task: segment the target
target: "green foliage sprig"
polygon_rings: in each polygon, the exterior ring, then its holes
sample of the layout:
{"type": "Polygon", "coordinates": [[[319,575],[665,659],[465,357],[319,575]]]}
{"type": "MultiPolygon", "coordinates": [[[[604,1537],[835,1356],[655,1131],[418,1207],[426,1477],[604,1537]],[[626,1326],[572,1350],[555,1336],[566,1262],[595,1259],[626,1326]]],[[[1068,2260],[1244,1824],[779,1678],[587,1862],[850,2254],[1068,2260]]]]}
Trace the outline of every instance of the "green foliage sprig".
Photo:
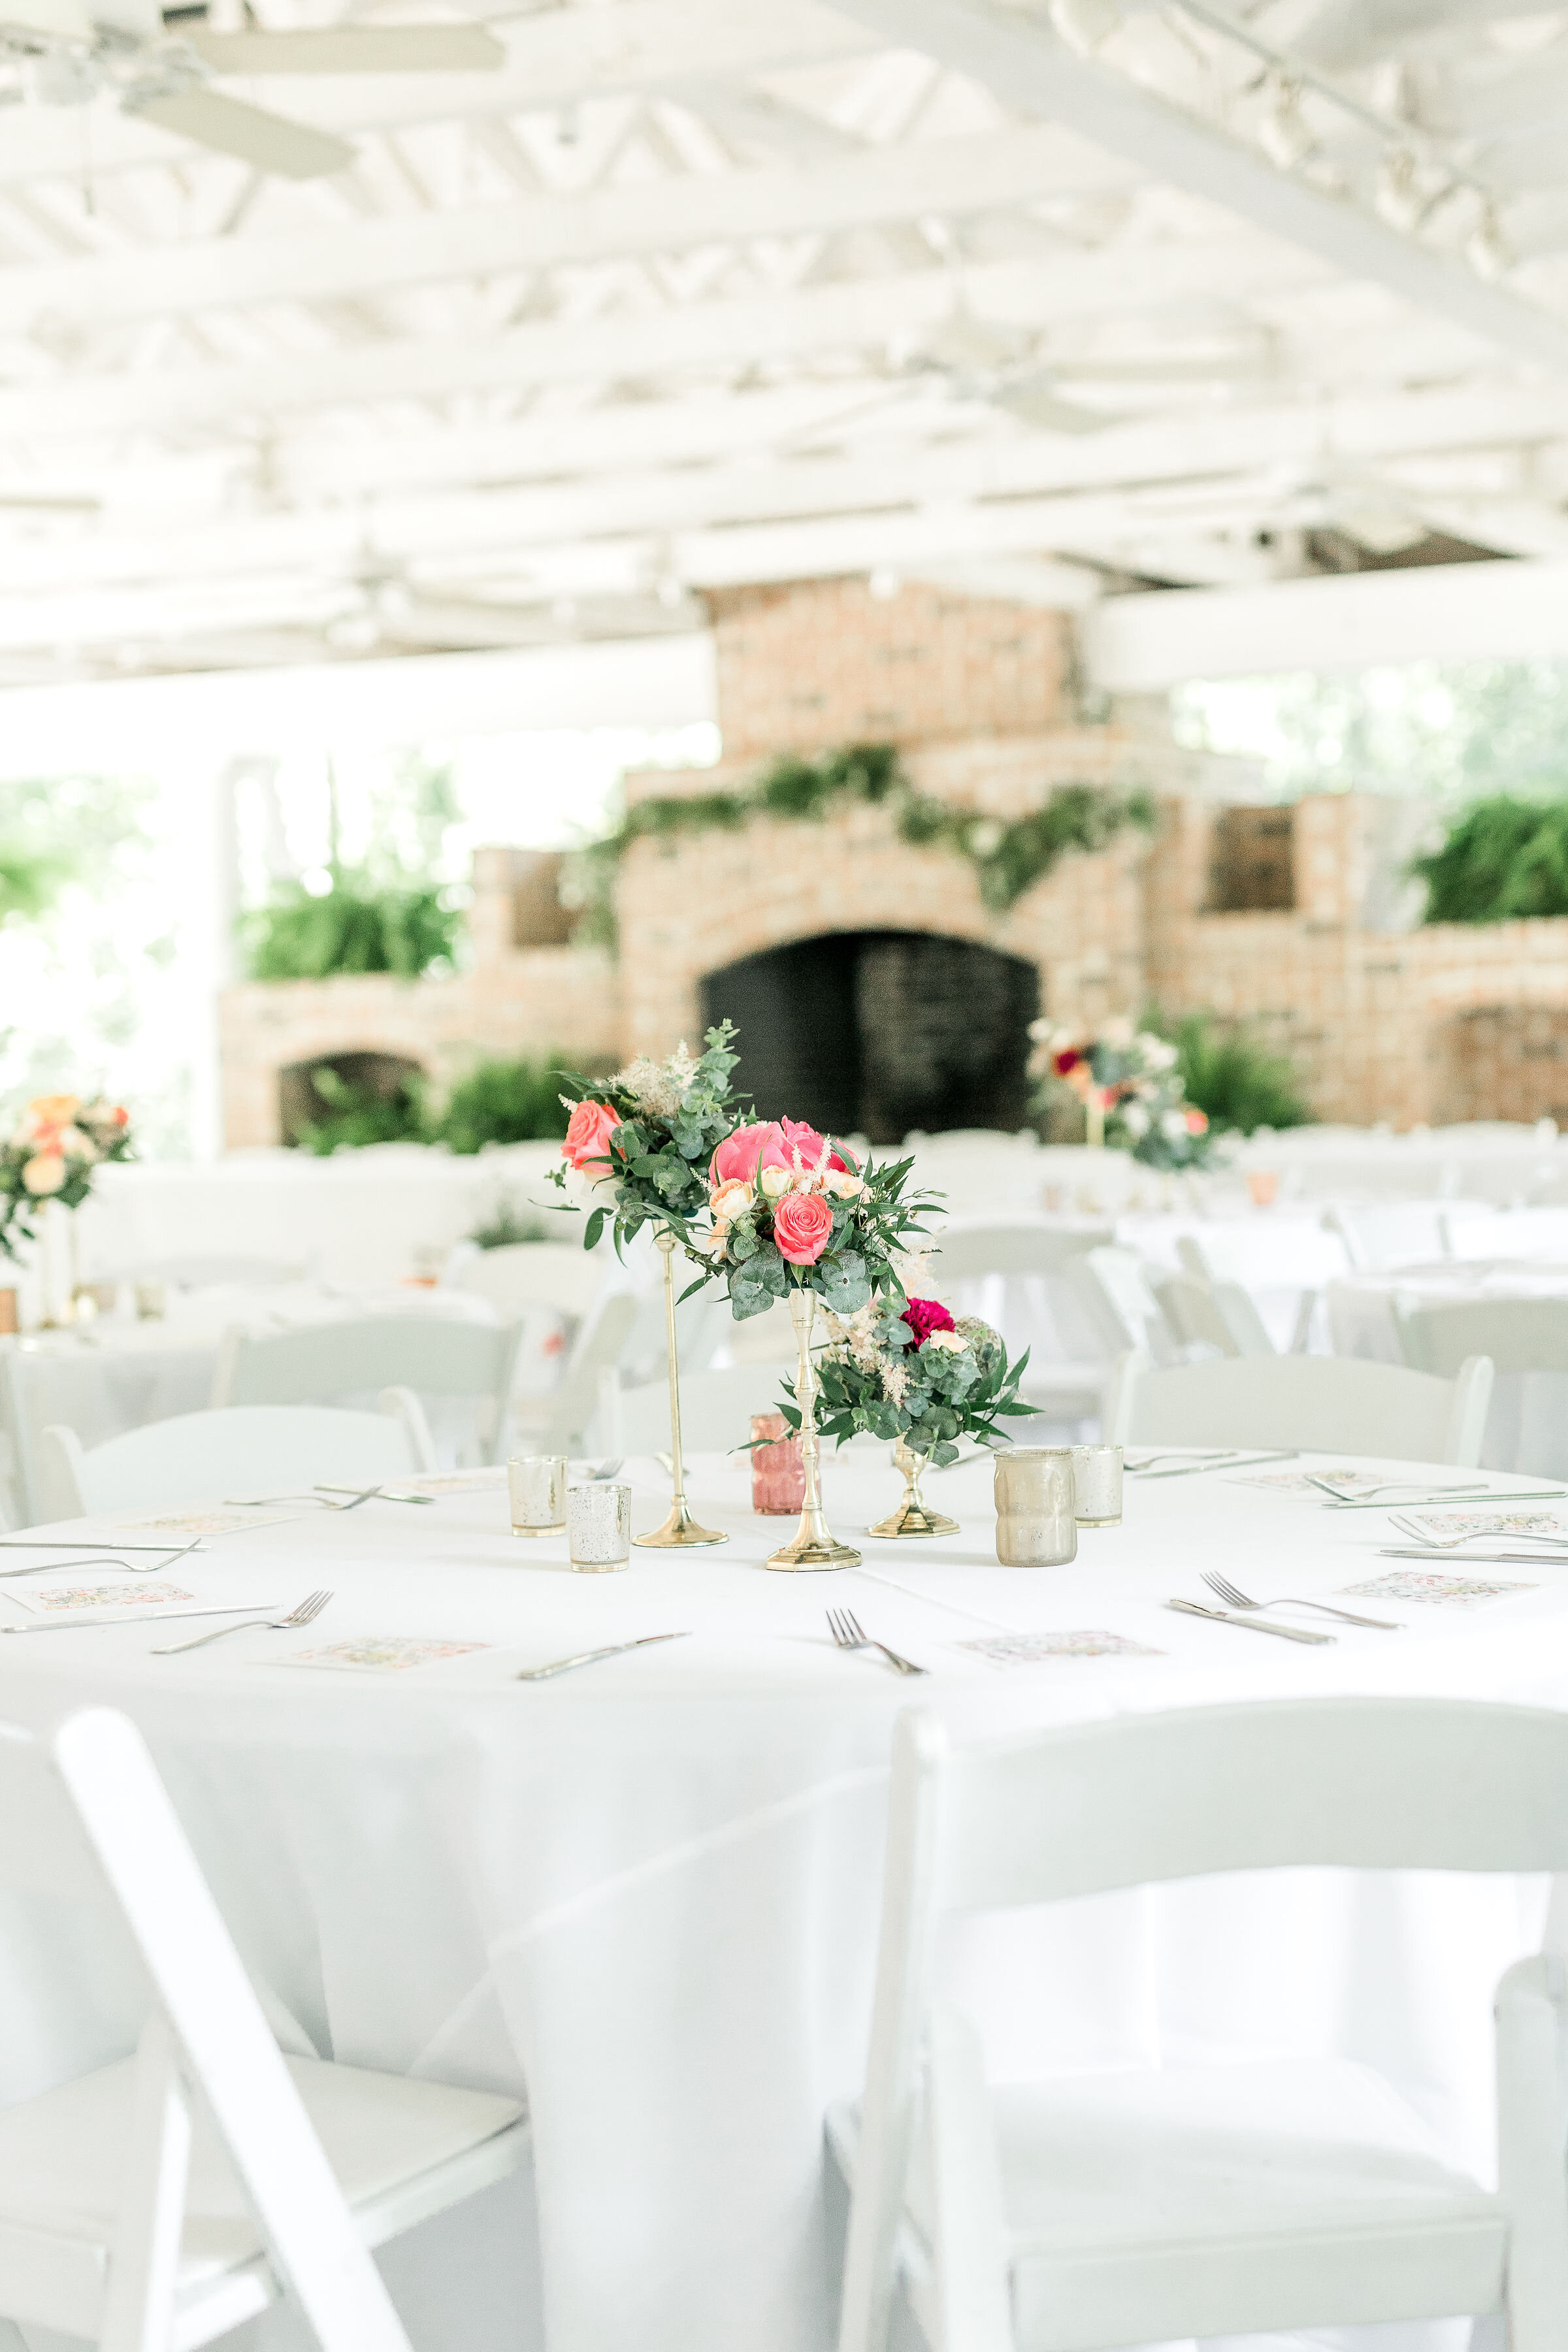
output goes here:
{"type": "Polygon", "coordinates": [[[615,945],[614,890],[621,861],[636,842],[712,830],[741,831],[756,816],[792,822],[821,821],[846,802],[888,808],[899,837],[912,846],[941,847],[966,858],[974,868],[983,899],[994,911],[1005,912],[1069,851],[1099,851],[1126,827],[1152,828],[1156,814],[1152,797],[1140,787],[1119,792],[1083,782],[1058,786],[1039,809],[1011,822],[956,807],[916,789],[892,744],[854,744],[812,760],[784,754],[743,789],[639,799],[608,836],[578,853],[569,865],[565,894],[581,911],[575,937],[584,943],[615,945]]]}
{"type": "Polygon", "coordinates": [[[1427,885],[1425,923],[1489,923],[1519,919],[1568,915],[1568,797],[1536,802],[1501,793],[1473,803],[1453,822],[1444,843],[1435,851],[1411,860],[1409,873],[1427,885]]]}
{"type": "MultiPolygon", "coordinates": [[[[708,1211],[708,1164],[718,1145],[734,1129],[744,1111],[729,1085],[739,1056],[729,1049],[735,1031],[727,1020],[706,1033],[704,1054],[693,1061],[683,1045],[662,1065],[640,1058],[605,1081],[564,1074],[565,1097],[574,1108],[602,1106],[617,1123],[606,1129],[604,1158],[585,1171],[564,1163],[551,1171],[551,1180],[564,1192],[584,1191],[588,1198],[572,1200],[573,1208],[588,1207],[583,1245],[593,1248],[609,1223],[618,1250],[646,1225],[663,1226],[695,1255],[694,1221],[708,1211]]],[[[573,1132],[569,1120],[565,1150],[572,1150],[573,1132]]],[[[709,1279],[707,1264],[693,1288],[709,1279]]]]}
{"type": "Polygon", "coordinates": [[[331,891],[316,897],[297,882],[282,887],[268,905],[241,917],[239,929],[247,951],[251,977],[258,981],[316,980],[342,974],[391,973],[409,981],[453,964],[463,925],[462,912],[445,889],[427,883],[381,883],[362,872],[335,868],[331,891]]]}

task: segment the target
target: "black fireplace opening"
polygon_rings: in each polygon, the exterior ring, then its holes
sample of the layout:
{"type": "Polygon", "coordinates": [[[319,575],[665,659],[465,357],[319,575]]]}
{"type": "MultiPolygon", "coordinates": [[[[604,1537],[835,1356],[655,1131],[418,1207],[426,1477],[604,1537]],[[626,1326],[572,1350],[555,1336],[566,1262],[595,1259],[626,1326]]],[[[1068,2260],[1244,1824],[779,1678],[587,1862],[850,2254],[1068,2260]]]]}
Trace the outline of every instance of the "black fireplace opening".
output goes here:
{"type": "Polygon", "coordinates": [[[825,1132],[865,1135],[875,1144],[899,1143],[912,1129],[932,1133],[960,1127],[1016,1130],[1027,1120],[1027,1028],[1039,1011],[1038,968],[1026,960],[960,938],[888,930],[828,934],[763,950],[706,975],[700,986],[705,1027],[728,1016],[740,1032],[736,1087],[754,1097],[760,1117],[800,1117],[825,1132]]]}

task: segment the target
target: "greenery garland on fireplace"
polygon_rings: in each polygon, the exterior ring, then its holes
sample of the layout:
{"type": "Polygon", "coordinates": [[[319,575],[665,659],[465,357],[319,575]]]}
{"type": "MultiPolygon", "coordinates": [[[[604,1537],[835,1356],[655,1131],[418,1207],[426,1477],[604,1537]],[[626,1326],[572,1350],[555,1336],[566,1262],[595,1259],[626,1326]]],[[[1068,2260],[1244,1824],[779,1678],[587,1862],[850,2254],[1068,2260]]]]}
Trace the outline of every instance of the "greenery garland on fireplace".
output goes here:
{"type": "Polygon", "coordinates": [[[820,821],[847,802],[888,808],[899,837],[910,845],[942,848],[969,859],[986,907],[1005,913],[1068,851],[1097,851],[1129,825],[1151,830],[1156,818],[1152,796],[1141,787],[1118,790],[1080,782],[1059,785],[1041,806],[1022,818],[1005,820],[952,805],[916,789],[892,744],[854,744],[813,759],[784,754],[742,789],[639,799],[610,835],[573,856],[563,877],[562,899],[577,912],[576,942],[615,945],[614,892],[621,860],[637,841],[711,830],[742,831],[755,816],[787,821],[820,821]]]}

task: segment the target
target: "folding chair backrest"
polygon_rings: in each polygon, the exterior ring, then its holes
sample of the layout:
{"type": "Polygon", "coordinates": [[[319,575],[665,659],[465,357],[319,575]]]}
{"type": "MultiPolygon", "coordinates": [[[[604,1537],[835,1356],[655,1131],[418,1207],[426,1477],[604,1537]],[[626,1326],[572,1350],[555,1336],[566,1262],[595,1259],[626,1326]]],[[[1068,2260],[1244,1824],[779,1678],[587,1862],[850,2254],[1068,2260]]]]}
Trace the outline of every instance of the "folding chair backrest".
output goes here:
{"type": "Polygon", "coordinates": [[[1069,1263],[1067,1278],[1110,1353],[1115,1356],[1130,1349],[1148,1350],[1166,1361],[1174,1358],[1178,1344],[1167,1323],[1153,1291],[1147,1264],[1131,1250],[1112,1246],[1093,1248],[1069,1263]]]}
{"type": "Polygon", "coordinates": [[[237,1329],[225,1336],[214,1388],[215,1404],[320,1403],[396,1385],[421,1395],[470,1397],[486,1403],[485,1457],[494,1461],[501,1450],[521,1328],[412,1315],[318,1324],[285,1333],[261,1336],[237,1329]]]}
{"type": "Polygon", "coordinates": [[[1487,1357],[1468,1359],[1452,1380],[1362,1360],[1288,1355],[1155,1369],[1146,1357],[1129,1356],[1119,1365],[1108,1412],[1106,1437],[1110,1443],[1288,1447],[1473,1466],[1478,1461],[1493,1382],[1493,1367],[1487,1357]]]}
{"type": "Polygon", "coordinates": [[[1568,1207],[1534,1206],[1453,1216],[1447,1223],[1451,1255],[1469,1262],[1489,1260],[1551,1261],[1568,1264],[1568,1207]]]}
{"type": "MultiPolygon", "coordinates": [[[[140,1734],[127,1718],[109,1709],[91,1709],[68,1718],[47,1745],[27,1743],[53,1769],[56,1817],[75,1817],[74,1860],[86,1845],[151,1979],[156,2009],[142,2053],[142,2087],[164,2097],[182,2098],[168,2043],[170,2035],[212,2116],[274,2263],[322,2342],[363,2352],[408,2352],[407,2340],[310,2122],[233,1943],[140,1734]]],[[[16,1753],[10,1738],[0,1741],[0,1787],[16,1753]]],[[[10,1867],[5,1829],[0,1829],[0,1874],[10,1867]]],[[[138,2126],[157,2109],[155,2100],[139,2103],[138,2126]]],[[[131,2162],[127,2187],[135,2193],[137,2165],[131,2162]]],[[[16,1816],[8,1790],[3,1813],[16,1816]]]]}
{"type": "Polygon", "coordinates": [[[518,1318],[530,1307],[544,1306],[570,1318],[580,1318],[591,1308],[605,1280],[607,1253],[586,1252],[576,1243],[561,1241],[534,1244],[513,1244],[475,1252],[463,1259],[451,1277],[454,1286],[469,1295],[486,1298],[505,1318],[518,1318]]]}
{"type": "Polygon", "coordinates": [[[1568,1370],[1568,1299],[1549,1298],[1475,1300],[1448,1303],[1426,1303],[1395,1293],[1393,1310],[1406,1363],[1420,1370],[1451,1377],[1467,1359],[1484,1353],[1501,1375],[1568,1370]]]}
{"type": "Polygon", "coordinates": [[[577,1447],[599,1407],[602,1376],[616,1368],[639,1315],[639,1296],[628,1288],[607,1288],[582,1326],[561,1382],[550,1398],[549,1421],[535,1441],[543,1452],[571,1453],[577,1447]]]}
{"type": "Polygon", "coordinates": [[[1359,1271],[1376,1271],[1437,1261],[1450,1255],[1450,1224],[1463,1222],[1436,1202],[1406,1201],[1375,1204],[1332,1203],[1325,1214],[1325,1225],[1342,1241],[1351,1266],[1359,1271]]]}
{"type": "Polygon", "coordinates": [[[42,1433],[39,1446],[39,1497],[44,1521],[142,1506],[241,1498],[284,1486],[306,1491],[319,1479],[345,1482],[387,1480],[429,1466],[402,1410],[365,1412],[315,1406],[249,1406],[214,1409],[142,1426],[84,1452],[70,1431],[52,1428],[42,1433]]]}
{"type": "Polygon", "coordinates": [[[939,1284],[947,1285],[977,1279],[992,1274],[1051,1276],[1091,1249],[1112,1244],[1112,1228],[1085,1224],[1078,1228],[1053,1227],[1043,1223],[954,1223],[936,1233],[932,1271],[939,1284]]]}
{"type": "Polygon", "coordinates": [[[1177,1340],[1186,1348],[1204,1348],[1226,1357],[1272,1355],[1275,1351],[1251,1298],[1238,1285],[1206,1281],[1191,1275],[1155,1276],[1151,1285],[1163,1312],[1177,1340]]]}
{"type": "MultiPolygon", "coordinates": [[[[728,1451],[749,1444],[752,1415],[778,1412],[787,1365],[737,1365],[679,1377],[683,1448],[688,1452],[728,1451]]],[[[669,1444],[668,1391],[667,1380],[600,1393],[605,1418],[599,1435],[605,1449],[630,1456],[664,1450],[669,1444]]]]}

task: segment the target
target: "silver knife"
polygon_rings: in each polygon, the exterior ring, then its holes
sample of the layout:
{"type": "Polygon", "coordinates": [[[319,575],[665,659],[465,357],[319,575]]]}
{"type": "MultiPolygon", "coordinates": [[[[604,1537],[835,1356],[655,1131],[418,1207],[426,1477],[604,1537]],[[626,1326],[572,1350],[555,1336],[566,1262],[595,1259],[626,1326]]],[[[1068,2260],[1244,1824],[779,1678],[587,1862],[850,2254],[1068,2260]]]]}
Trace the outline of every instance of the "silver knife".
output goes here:
{"type": "Polygon", "coordinates": [[[524,1681],[543,1680],[594,1662],[653,1643],[689,1637],[689,1631],[657,1634],[595,1649],[541,1666],[520,1671],[514,1678],[524,1681]]]}
{"type": "Polygon", "coordinates": [[[171,1554],[183,1555],[184,1550],[205,1549],[205,1539],[198,1538],[192,1544],[183,1547],[168,1544],[114,1543],[109,1538],[100,1538],[95,1540],[0,1537],[0,1548],[99,1551],[106,1547],[117,1552],[154,1552],[168,1558],[171,1554]]]}
{"type": "Polygon", "coordinates": [[[317,1491],[327,1494],[353,1494],[362,1499],[379,1498],[393,1502],[420,1505],[432,1505],[436,1499],[435,1496],[383,1486],[370,1491],[369,1495],[362,1495],[360,1490],[342,1485],[336,1485],[326,1482],[316,1482],[317,1491]]]}
{"type": "Polygon", "coordinates": [[[1332,1635],[1264,1621],[1258,1617],[1218,1610],[1181,1599],[1172,1599],[1164,1605],[1175,1611],[1311,1645],[1331,1644],[1337,1638],[1332,1635]]]}
{"type": "Polygon", "coordinates": [[[1457,1567],[1477,1564],[1519,1564],[1535,1567],[1562,1564],[1549,1553],[1506,1552],[1494,1553],[1477,1553],[1425,1548],[1380,1547],[1378,1556],[1421,1560],[1432,1565],[1450,1560],[1457,1567]]]}
{"type": "MultiPolygon", "coordinates": [[[[1345,1500],[1325,1506],[1331,1509],[1352,1510],[1379,1509],[1386,1511],[1451,1506],[1455,1500],[1454,1490],[1439,1490],[1425,1496],[1405,1496],[1393,1505],[1381,1501],[1345,1500]]],[[[1543,1501],[1568,1495],[1568,1487],[1524,1490],[1484,1490],[1459,1497],[1466,1504],[1489,1504],[1505,1500],[1543,1501]]]]}
{"type": "Polygon", "coordinates": [[[1176,1469],[1150,1471],[1144,1475],[1144,1483],[1192,1475],[1201,1471],[1232,1468],[1262,1466],[1272,1462],[1299,1458],[1300,1449],[1290,1448],[1259,1453],[1246,1452],[1185,1464],[1176,1469]]]}
{"type": "Polygon", "coordinates": [[[134,1624],[141,1622],[159,1623],[175,1619],[216,1614],[247,1616],[280,1604],[260,1603],[238,1607],[233,1604],[177,1610],[156,1609],[115,1617],[95,1616],[42,1618],[22,1625],[7,1623],[0,1626],[0,1634],[28,1634],[41,1632],[134,1624]]]}

